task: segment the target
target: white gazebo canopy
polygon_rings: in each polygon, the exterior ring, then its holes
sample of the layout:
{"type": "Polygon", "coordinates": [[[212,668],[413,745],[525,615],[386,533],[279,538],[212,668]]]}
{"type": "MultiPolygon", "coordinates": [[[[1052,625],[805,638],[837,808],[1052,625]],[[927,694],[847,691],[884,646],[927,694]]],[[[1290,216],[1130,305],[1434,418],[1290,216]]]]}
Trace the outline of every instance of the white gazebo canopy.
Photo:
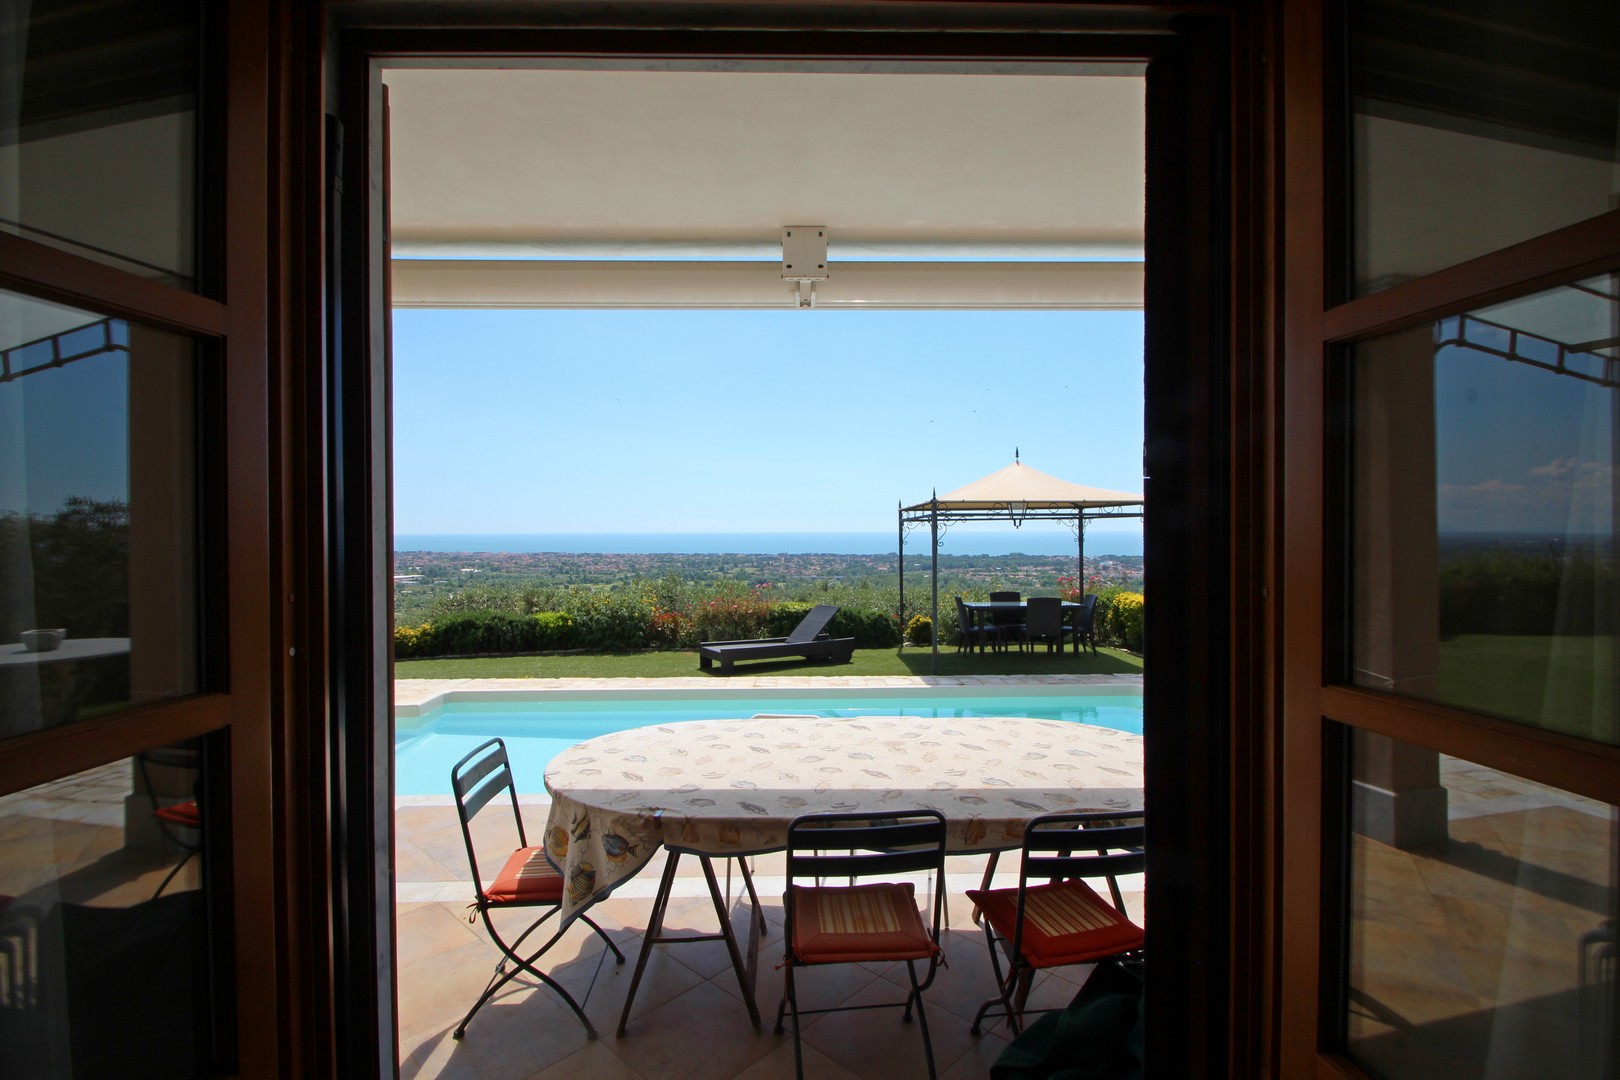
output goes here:
{"type": "Polygon", "coordinates": [[[1144,497],[1139,493],[1128,493],[1076,484],[1053,476],[1022,463],[1015,454],[1015,461],[998,471],[931,500],[903,508],[902,512],[928,513],[936,503],[941,511],[989,511],[996,515],[1009,514],[1012,506],[1021,505],[1028,510],[1062,510],[1070,512],[1060,516],[1072,518],[1075,510],[1100,510],[1108,508],[1141,507],[1144,497]]]}
{"type": "Polygon", "coordinates": [[[938,647],[938,550],[940,523],[1006,520],[1016,528],[1028,520],[1061,520],[1071,524],[1077,538],[1077,579],[1084,583],[1084,540],[1086,523],[1097,518],[1141,518],[1144,502],[1143,495],[1086,486],[1063,480],[1022,463],[1016,450],[1014,462],[996,472],[947,493],[899,509],[898,568],[900,583],[900,616],[904,615],[905,536],[908,526],[928,523],[931,535],[931,580],[933,635],[933,671],[937,673],[938,647]]]}

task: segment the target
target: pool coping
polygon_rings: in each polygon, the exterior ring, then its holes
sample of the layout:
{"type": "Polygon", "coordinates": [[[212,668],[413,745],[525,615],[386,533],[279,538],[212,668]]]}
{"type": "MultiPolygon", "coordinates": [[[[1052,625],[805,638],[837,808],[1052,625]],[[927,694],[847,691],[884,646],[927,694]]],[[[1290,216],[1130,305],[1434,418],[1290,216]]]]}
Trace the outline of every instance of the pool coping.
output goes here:
{"type": "Polygon", "coordinates": [[[582,699],[608,694],[641,696],[694,697],[752,697],[762,690],[889,690],[960,689],[964,688],[1019,689],[1055,694],[1080,688],[1116,687],[1142,690],[1142,674],[1056,674],[1009,676],[731,676],[720,685],[712,675],[653,678],[517,678],[401,679],[394,682],[394,716],[413,719],[451,702],[478,700],[520,700],[537,694],[558,696],[561,700],[582,699]]]}

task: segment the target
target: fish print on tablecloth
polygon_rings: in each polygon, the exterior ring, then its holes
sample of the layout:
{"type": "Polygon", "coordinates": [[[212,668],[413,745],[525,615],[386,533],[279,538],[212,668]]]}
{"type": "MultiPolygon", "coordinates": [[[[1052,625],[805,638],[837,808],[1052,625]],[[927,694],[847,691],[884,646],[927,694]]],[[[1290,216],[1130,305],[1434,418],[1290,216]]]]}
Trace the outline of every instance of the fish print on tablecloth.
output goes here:
{"type": "Polygon", "coordinates": [[[964,825],[964,842],[967,847],[973,847],[979,844],[987,834],[987,827],[981,817],[974,815],[964,825]]]}
{"type": "Polygon", "coordinates": [[[588,839],[592,832],[590,819],[588,815],[582,815],[574,819],[572,826],[573,839],[577,842],[582,842],[588,839]]]}
{"type": "Polygon", "coordinates": [[[593,864],[587,861],[583,861],[569,873],[569,894],[571,902],[578,904],[585,902],[594,892],[597,875],[593,864]]]}
{"type": "Polygon", "coordinates": [[[605,853],[610,860],[616,862],[621,862],[628,857],[636,856],[638,852],[638,846],[617,833],[606,833],[602,839],[602,845],[605,853]]]}
{"type": "Polygon", "coordinates": [[[554,825],[551,829],[547,843],[548,851],[555,860],[565,860],[570,844],[569,831],[560,825],[554,825]]]}

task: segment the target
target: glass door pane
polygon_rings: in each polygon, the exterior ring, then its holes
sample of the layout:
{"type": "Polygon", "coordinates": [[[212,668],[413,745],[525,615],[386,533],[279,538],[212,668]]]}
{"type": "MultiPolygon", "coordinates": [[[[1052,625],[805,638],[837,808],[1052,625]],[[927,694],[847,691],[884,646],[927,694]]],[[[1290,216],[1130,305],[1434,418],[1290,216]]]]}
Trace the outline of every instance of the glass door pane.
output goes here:
{"type": "Polygon", "coordinates": [[[84,719],[121,708],[191,693],[204,686],[199,624],[202,481],[199,473],[201,373],[192,340],[124,320],[0,291],[0,739],[84,719]]]}
{"type": "Polygon", "coordinates": [[[1353,161],[1353,293],[1361,296],[1615,209],[1620,177],[1614,163],[1620,144],[1620,5],[1598,2],[1531,4],[1494,2],[1462,4],[1449,0],[1356,0],[1348,5],[1353,161]]]}
{"type": "Polygon", "coordinates": [[[191,0],[33,0],[6,6],[0,20],[0,229],[116,267],[140,277],[190,289],[196,277],[197,134],[201,6],[191,0]]]}
{"type": "Polygon", "coordinates": [[[1343,1021],[1347,1054],[1376,1078],[1438,1080],[1490,1077],[1551,1077],[1598,1080],[1614,1076],[1617,808],[1386,736],[1355,732],[1351,812],[1347,994],[1343,1021]]]}
{"type": "Polygon", "coordinates": [[[1612,744],[1619,739],[1620,571],[1615,543],[1620,477],[1620,282],[1607,274],[1359,343],[1352,354],[1352,682],[1612,744]]]}
{"type": "Polygon", "coordinates": [[[229,949],[219,949],[220,898],[212,884],[212,847],[226,839],[209,828],[223,802],[203,741],[157,748],[0,798],[0,1076],[170,1078],[216,1075],[230,1053],[220,1025],[228,1023],[220,965],[230,963],[229,949]]]}

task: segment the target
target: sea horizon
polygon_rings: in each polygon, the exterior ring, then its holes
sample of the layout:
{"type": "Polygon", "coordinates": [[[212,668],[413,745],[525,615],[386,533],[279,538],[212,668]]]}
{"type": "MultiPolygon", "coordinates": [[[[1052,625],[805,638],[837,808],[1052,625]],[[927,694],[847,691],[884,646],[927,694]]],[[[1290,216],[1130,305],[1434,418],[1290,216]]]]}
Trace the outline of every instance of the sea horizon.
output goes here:
{"type": "MultiPolygon", "coordinates": [[[[394,551],[517,553],[550,552],[577,554],[787,554],[888,555],[897,553],[897,535],[892,532],[668,532],[662,533],[396,533],[394,551]]],[[[942,533],[941,555],[1075,555],[1077,541],[1071,531],[1029,530],[974,531],[953,529],[942,533]]],[[[1142,555],[1140,532],[1087,529],[1085,552],[1088,557],[1142,555]]],[[[914,529],[906,538],[905,554],[926,556],[930,545],[927,529],[914,529]]]]}

